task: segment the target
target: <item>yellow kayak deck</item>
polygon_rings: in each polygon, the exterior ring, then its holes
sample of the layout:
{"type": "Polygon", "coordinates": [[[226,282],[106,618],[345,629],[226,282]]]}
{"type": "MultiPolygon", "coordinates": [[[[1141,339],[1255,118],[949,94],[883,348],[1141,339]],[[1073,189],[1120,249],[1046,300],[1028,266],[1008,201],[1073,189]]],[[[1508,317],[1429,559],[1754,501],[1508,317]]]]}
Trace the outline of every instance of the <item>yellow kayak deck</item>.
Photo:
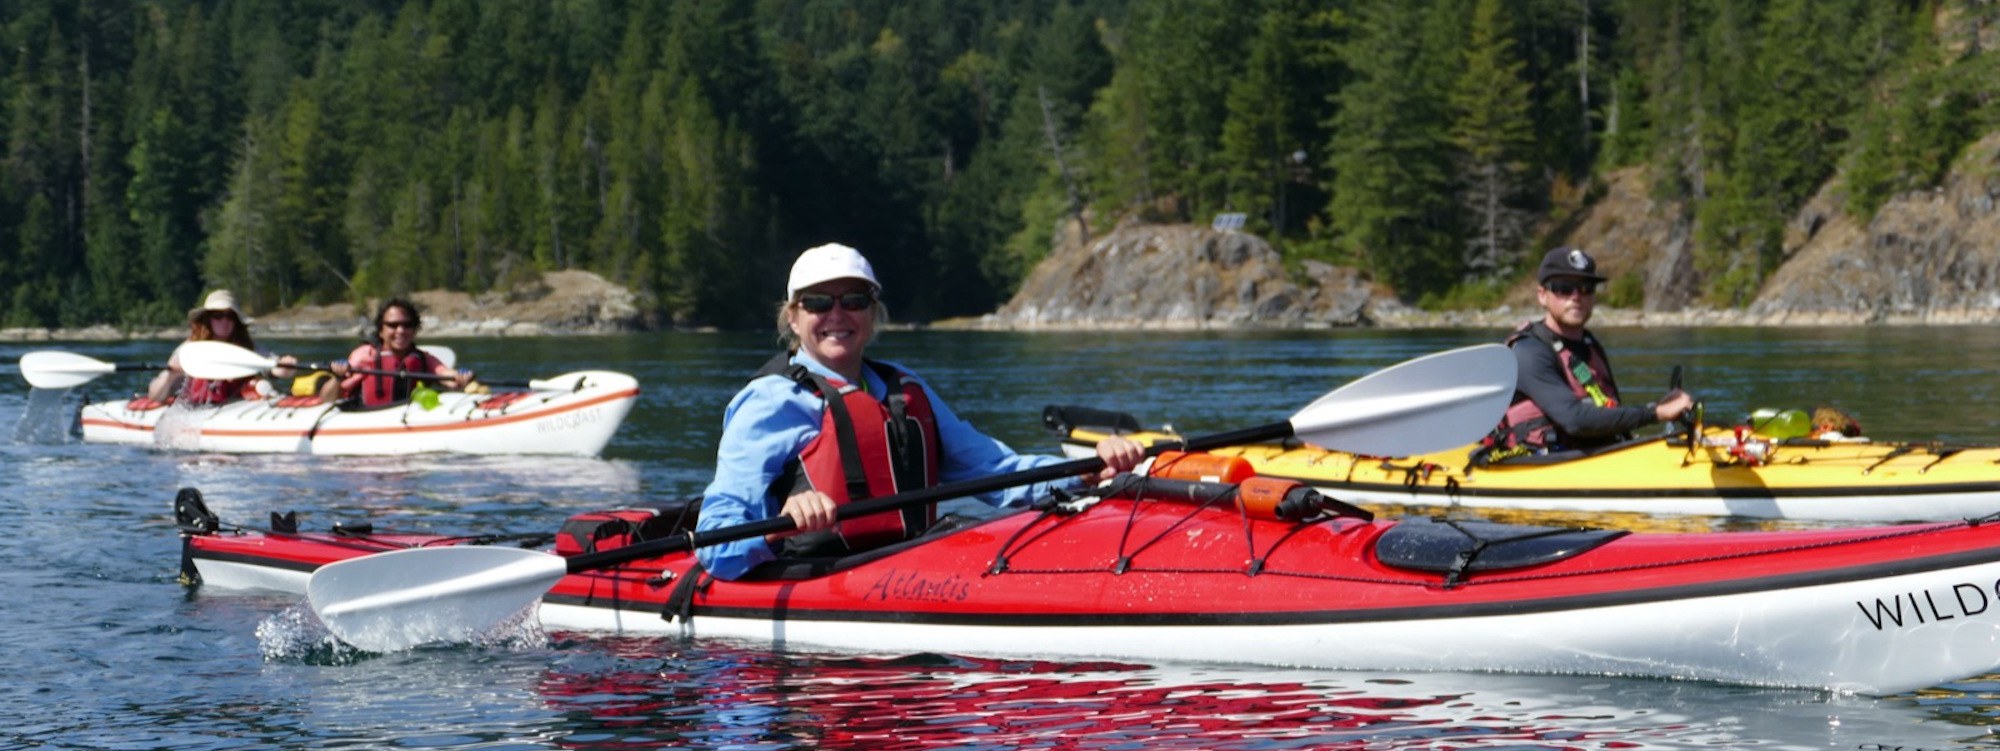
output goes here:
{"type": "MultiPolygon", "coordinates": [[[[1731,429],[1712,426],[1693,450],[1678,436],[1635,440],[1586,454],[1529,456],[1473,467],[1468,457],[1477,445],[1404,459],[1363,456],[1302,445],[1256,444],[1215,450],[1209,453],[1244,457],[1260,475],[1296,479],[1354,503],[1720,515],[1768,518],[1864,521],[1893,521],[1971,518],[2000,511],[2000,446],[1957,447],[1938,444],[1803,440],[1761,442],[1766,454],[1758,462],[1731,450],[1737,442],[1731,429]]],[[[1083,449],[1108,435],[1085,427],[1070,431],[1066,444],[1083,449]]],[[[1170,434],[1144,431],[1125,435],[1144,444],[1176,438],[1170,434]]]]}

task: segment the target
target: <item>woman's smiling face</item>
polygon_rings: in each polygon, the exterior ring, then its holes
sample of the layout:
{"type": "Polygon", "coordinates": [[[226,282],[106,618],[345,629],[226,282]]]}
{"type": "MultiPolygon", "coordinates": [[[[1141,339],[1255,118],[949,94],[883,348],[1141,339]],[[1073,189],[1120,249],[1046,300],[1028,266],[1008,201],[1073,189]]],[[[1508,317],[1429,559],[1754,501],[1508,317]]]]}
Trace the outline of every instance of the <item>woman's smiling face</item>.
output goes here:
{"type": "Polygon", "coordinates": [[[837,373],[850,378],[858,377],[863,353],[875,334],[875,318],[873,304],[858,310],[850,310],[838,302],[843,295],[860,294],[872,296],[873,288],[867,281],[858,279],[835,279],[802,289],[794,299],[788,310],[788,322],[803,351],[815,360],[837,373]],[[807,295],[824,295],[832,297],[836,302],[823,312],[811,312],[798,302],[807,295]]]}
{"type": "Polygon", "coordinates": [[[410,351],[414,346],[414,341],[421,322],[410,311],[400,306],[390,306],[381,316],[378,332],[385,347],[393,352],[401,353],[410,351]]]}

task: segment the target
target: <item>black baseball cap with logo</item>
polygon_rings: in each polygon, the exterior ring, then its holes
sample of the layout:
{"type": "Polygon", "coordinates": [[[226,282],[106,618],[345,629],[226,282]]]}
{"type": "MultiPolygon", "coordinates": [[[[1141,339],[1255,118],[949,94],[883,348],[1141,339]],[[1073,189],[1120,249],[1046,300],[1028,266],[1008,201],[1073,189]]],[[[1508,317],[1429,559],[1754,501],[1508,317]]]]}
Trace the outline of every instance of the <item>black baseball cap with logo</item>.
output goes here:
{"type": "Polygon", "coordinates": [[[1539,267],[1537,278],[1539,284],[1547,284],[1551,278],[1566,276],[1580,278],[1596,282],[1603,282],[1607,278],[1597,273],[1597,264],[1594,258],[1580,248],[1570,247],[1561,247],[1548,251],[1539,267]]]}

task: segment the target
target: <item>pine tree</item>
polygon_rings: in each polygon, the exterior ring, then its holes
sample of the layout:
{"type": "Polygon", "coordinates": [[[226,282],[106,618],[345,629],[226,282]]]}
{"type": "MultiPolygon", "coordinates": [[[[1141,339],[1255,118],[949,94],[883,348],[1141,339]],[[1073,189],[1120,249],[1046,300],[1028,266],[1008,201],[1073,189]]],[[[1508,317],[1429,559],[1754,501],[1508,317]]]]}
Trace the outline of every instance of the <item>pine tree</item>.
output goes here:
{"type": "Polygon", "coordinates": [[[1436,81],[1439,71],[1424,68],[1424,4],[1390,3],[1359,8],[1352,39],[1340,45],[1340,57],[1355,79],[1336,95],[1339,110],[1330,123],[1329,166],[1333,173],[1327,215],[1345,247],[1380,279],[1411,299],[1442,291],[1457,278],[1451,172],[1447,159],[1445,101],[1436,81]]]}
{"type": "Polygon", "coordinates": [[[1256,15],[1243,12],[1234,0],[1163,0],[1132,5],[1126,31],[1130,38],[1119,61],[1120,67],[1133,70],[1150,148],[1148,170],[1157,190],[1172,201],[1169,217],[1186,221],[1225,207],[1228,173],[1219,144],[1227,116],[1228,88],[1241,69],[1244,50],[1253,33],[1256,15]]]}
{"type": "Polygon", "coordinates": [[[1471,20],[1470,33],[1462,55],[1463,67],[1449,95],[1452,113],[1451,140],[1460,152],[1459,195],[1468,228],[1462,266],[1469,276],[1488,280],[1513,270],[1515,253],[1532,217],[1520,207],[1523,196],[1536,187],[1527,179],[1527,153],[1534,143],[1530,113],[1530,86],[1521,76],[1525,64],[1515,56],[1509,20],[1500,0],[1476,0],[1471,20]]]}
{"type": "Polygon", "coordinates": [[[1306,180],[1310,150],[1325,138],[1316,124],[1326,116],[1323,91],[1327,81],[1305,52],[1311,9],[1297,0],[1270,0],[1261,4],[1256,36],[1250,41],[1245,70],[1229,87],[1226,101],[1227,117],[1218,140],[1229,183],[1225,207],[1250,214],[1255,228],[1276,238],[1294,229],[1324,197],[1307,204],[1294,202],[1312,195],[1299,190],[1306,180]]]}

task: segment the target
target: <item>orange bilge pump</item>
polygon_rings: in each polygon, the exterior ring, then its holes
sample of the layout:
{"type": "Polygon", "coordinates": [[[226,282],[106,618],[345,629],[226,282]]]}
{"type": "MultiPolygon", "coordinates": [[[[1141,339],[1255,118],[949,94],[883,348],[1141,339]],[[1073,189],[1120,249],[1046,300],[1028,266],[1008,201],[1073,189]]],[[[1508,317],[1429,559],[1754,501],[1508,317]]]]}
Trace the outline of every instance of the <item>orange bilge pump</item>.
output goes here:
{"type": "Polygon", "coordinates": [[[1148,476],[1156,478],[1197,482],[1237,484],[1255,475],[1254,467],[1241,456],[1221,456],[1205,453],[1194,453],[1178,451],[1164,451],[1154,459],[1148,476]]]}
{"type": "Polygon", "coordinates": [[[1330,510],[1345,516],[1362,516],[1367,519],[1373,515],[1329,498],[1300,482],[1281,478],[1257,476],[1248,461],[1240,457],[1225,457],[1202,453],[1170,452],[1162,452],[1152,464],[1148,479],[1208,484],[1233,485],[1237,505],[1247,516],[1263,520],[1297,522],[1313,519],[1330,510]]]}

